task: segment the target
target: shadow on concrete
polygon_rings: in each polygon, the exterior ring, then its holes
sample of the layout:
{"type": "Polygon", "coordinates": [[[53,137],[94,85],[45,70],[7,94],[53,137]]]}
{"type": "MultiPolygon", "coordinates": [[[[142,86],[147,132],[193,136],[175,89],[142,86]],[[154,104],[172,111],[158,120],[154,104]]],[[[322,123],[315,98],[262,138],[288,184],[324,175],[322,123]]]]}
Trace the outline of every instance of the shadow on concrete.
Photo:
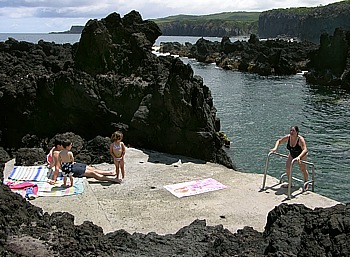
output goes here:
{"type": "Polygon", "coordinates": [[[139,149],[150,157],[148,157],[148,162],[155,163],[159,163],[167,165],[179,165],[182,163],[186,163],[188,162],[198,164],[206,164],[207,162],[202,160],[196,159],[189,157],[164,153],[162,153],[155,151],[143,149],[139,149]]]}

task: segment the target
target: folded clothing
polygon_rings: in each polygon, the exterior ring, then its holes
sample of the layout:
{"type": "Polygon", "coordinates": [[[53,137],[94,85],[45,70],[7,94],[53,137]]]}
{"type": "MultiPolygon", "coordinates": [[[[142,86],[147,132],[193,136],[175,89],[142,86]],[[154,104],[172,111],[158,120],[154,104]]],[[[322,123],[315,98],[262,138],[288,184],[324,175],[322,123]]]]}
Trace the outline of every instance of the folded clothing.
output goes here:
{"type": "Polygon", "coordinates": [[[7,184],[6,184],[10,189],[19,190],[25,190],[25,198],[32,200],[38,197],[38,185],[27,181],[25,182],[18,183],[12,182],[7,182],[7,184]]]}

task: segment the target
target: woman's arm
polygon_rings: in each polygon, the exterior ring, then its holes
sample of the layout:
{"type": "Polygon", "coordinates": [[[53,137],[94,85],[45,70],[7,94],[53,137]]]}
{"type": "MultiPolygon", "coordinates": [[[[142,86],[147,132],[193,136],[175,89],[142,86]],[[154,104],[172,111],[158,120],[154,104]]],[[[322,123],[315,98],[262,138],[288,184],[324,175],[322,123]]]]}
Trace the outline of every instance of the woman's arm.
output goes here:
{"type": "Polygon", "coordinates": [[[269,151],[273,152],[276,152],[278,148],[278,147],[280,144],[288,141],[289,135],[284,135],[286,136],[282,137],[276,141],[274,148],[273,148],[269,151]]]}
{"type": "Polygon", "coordinates": [[[299,144],[302,149],[302,151],[299,156],[295,158],[300,164],[300,159],[304,157],[307,153],[308,151],[306,145],[305,139],[301,136],[299,136],[300,140],[299,139],[299,144]]]}

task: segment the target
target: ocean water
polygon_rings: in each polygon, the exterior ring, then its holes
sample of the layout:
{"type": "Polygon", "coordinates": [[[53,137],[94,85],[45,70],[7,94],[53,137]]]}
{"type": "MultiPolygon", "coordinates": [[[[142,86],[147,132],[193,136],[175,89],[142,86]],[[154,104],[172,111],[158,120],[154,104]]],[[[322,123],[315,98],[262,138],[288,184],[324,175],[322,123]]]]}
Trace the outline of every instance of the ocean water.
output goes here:
{"type": "Polygon", "coordinates": [[[9,38],[13,38],[19,41],[25,41],[34,43],[38,43],[39,40],[43,40],[49,42],[54,42],[58,44],[70,43],[72,44],[79,41],[80,39],[80,34],[58,34],[38,33],[29,33],[31,34],[23,33],[0,33],[0,42],[5,41],[9,38]]]}
{"type": "MultiPolygon", "coordinates": [[[[349,92],[322,91],[307,84],[303,76],[299,75],[279,77],[275,76],[263,77],[257,75],[232,71],[226,71],[218,68],[213,64],[204,64],[187,59],[196,74],[202,76],[205,83],[211,90],[218,116],[221,121],[221,130],[225,132],[231,141],[231,147],[226,150],[233,159],[238,169],[244,172],[249,172],[263,174],[268,153],[278,138],[289,133],[290,126],[295,125],[299,126],[300,134],[305,138],[309,152],[307,160],[315,164],[315,192],[342,202],[349,202],[350,196],[350,191],[348,187],[350,180],[349,170],[350,166],[350,96],[349,92]]],[[[278,179],[285,170],[285,158],[272,155],[270,159],[268,173],[278,179]]],[[[297,164],[293,167],[293,176],[303,178],[297,164]]],[[[288,154],[285,144],[279,146],[278,153],[288,154]]],[[[309,171],[313,170],[308,166],[309,171]]]]}
{"type": "MultiPolygon", "coordinates": [[[[33,33],[29,34],[23,33],[0,33],[0,42],[5,41],[10,37],[15,39],[19,41],[26,41],[36,43],[40,40],[43,40],[49,42],[54,42],[58,44],[68,43],[72,44],[80,40],[80,34],[63,34],[33,33]]],[[[162,42],[178,42],[182,44],[189,42],[194,44],[200,37],[195,37],[189,36],[185,37],[169,36],[162,36],[157,39],[155,44],[158,45],[162,42]]],[[[220,42],[222,38],[216,37],[204,37],[204,39],[220,42]]],[[[231,41],[240,40],[246,40],[246,37],[239,38],[231,38],[231,41]]]]}
{"type": "MultiPolygon", "coordinates": [[[[203,64],[187,58],[182,58],[183,62],[191,64],[195,74],[203,77],[204,82],[211,90],[218,116],[221,121],[221,128],[231,140],[231,147],[225,149],[233,160],[238,169],[243,172],[263,174],[267,155],[277,139],[282,136],[289,133],[289,127],[293,125],[299,125],[300,133],[305,138],[309,152],[308,161],[315,163],[315,192],[333,199],[343,202],[349,202],[350,194],[348,187],[350,183],[350,176],[349,172],[350,164],[350,93],[343,91],[325,91],[307,84],[304,77],[300,74],[291,76],[275,76],[263,77],[258,75],[220,69],[213,64],[203,64]]],[[[36,43],[41,39],[46,41],[60,43],[74,43],[80,40],[80,35],[68,34],[0,34],[0,41],[5,41],[8,37],[36,43]]],[[[278,178],[285,170],[285,159],[273,155],[270,159],[268,174],[278,178]]],[[[161,36],[156,43],[165,42],[195,43],[200,37],[165,37],[161,36]]],[[[302,177],[297,164],[293,169],[293,175],[302,177]]],[[[278,153],[287,154],[286,145],[280,145],[278,153]]],[[[205,38],[214,41],[220,41],[222,38],[205,38]]],[[[244,38],[232,38],[231,41],[238,40],[247,40],[244,38]]]]}

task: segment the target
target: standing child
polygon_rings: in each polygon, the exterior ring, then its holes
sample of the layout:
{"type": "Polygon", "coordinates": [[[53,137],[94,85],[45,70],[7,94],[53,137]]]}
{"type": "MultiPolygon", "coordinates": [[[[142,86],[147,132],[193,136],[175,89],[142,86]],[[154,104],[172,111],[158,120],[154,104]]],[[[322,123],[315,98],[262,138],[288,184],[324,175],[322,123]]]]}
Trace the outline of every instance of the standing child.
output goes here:
{"type": "Polygon", "coordinates": [[[124,156],[126,151],[126,147],[122,141],[123,137],[123,134],[119,131],[117,131],[112,134],[111,139],[112,142],[110,146],[110,154],[112,155],[116,169],[116,177],[118,180],[119,176],[119,169],[120,169],[123,181],[125,177],[124,164],[124,156]]]}
{"type": "Polygon", "coordinates": [[[72,168],[74,161],[74,157],[72,151],[71,153],[72,143],[68,140],[62,142],[62,145],[64,149],[59,153],[59,160],[60,162],[63,175],[63,186],[65,187],[69,187],[73,186],[73,173],[72,168]],[[67,176],[69,176],[70,181],[70,185],[67,186],[67,176]]]}

